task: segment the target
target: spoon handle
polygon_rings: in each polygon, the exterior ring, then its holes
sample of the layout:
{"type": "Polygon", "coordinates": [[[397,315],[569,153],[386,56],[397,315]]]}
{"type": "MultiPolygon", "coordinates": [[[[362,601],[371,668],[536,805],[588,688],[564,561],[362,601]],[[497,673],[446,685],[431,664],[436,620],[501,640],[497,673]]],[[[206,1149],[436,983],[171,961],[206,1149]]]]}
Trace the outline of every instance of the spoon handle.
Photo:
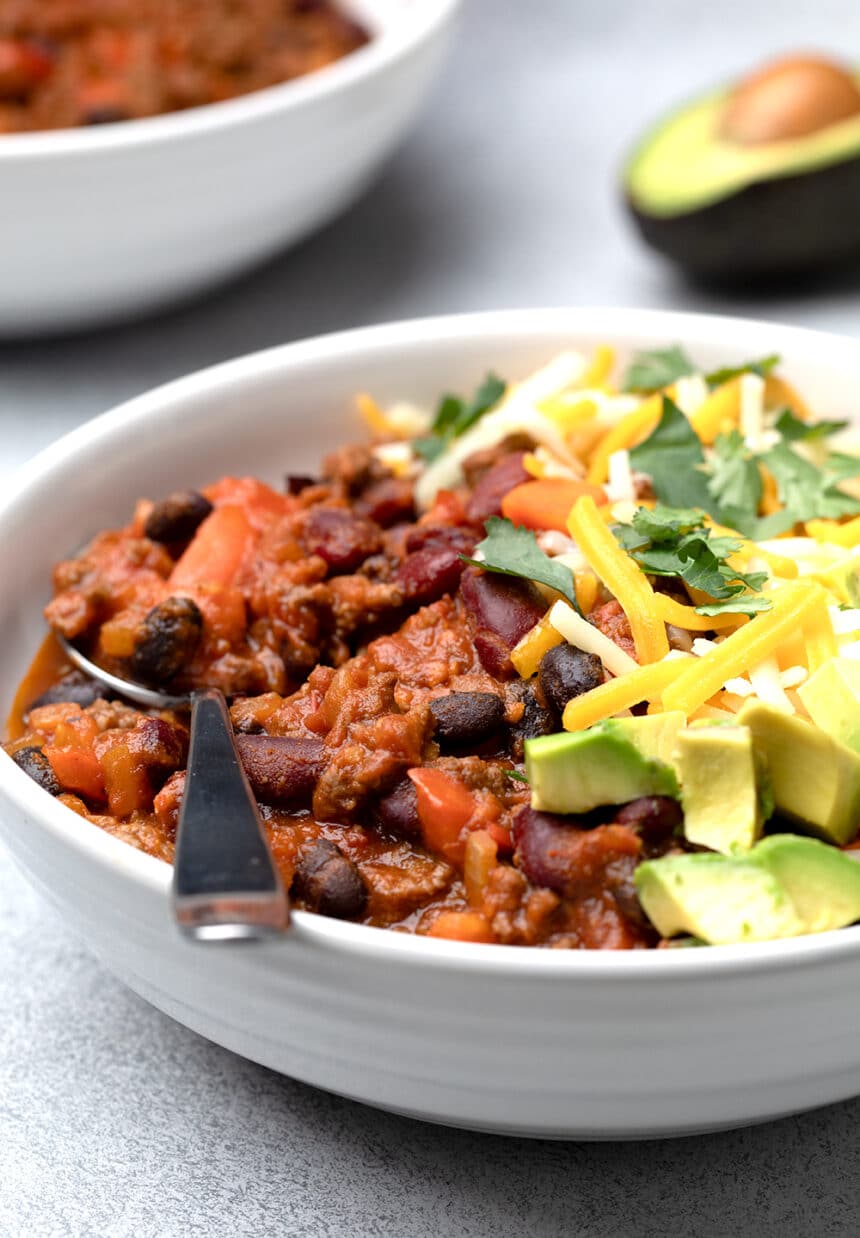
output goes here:
{"type": "Polygon", "coordinates": [[[176,921],[184,934],[198,940],[258,939],[286,929],[289,919],[288,900],[269,850],[256,803],[235,747],[232,728],[223,694],[216,689],[195,693],[192,699],[191,732],[185,788],[178,823],[173,885],[173,899],[176,921]]]}

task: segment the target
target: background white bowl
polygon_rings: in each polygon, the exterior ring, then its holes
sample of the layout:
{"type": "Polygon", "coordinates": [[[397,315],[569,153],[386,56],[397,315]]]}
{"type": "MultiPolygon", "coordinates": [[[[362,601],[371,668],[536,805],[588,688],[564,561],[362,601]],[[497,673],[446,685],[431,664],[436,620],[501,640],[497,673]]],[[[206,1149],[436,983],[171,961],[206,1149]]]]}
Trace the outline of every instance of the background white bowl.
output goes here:
{"type": "Polygon", "coordinates": [[[0,334],[9,336],[82,327],[145,311],[200,291],[290,245],[337,214],[363,190],[410,125],[440,63],[459,0],[352,0],[344,5],[371,29],[371,43],[325,69],[274,87],[222,103],[157,117],[92,128],[0,136],[0,334]]]}
{"type": "MultiPolygon", "coordinates": [[[[285,940],[261,946],[200,947],[180,939],[169,917],[169,868],[104,834],[50,799],[10,761],[0,758],[0,829],[22,868],[114,971],[153,1004],[214,1041],[284,1073],[355,1098],[428,1119],[511,1133],[598,1138],[668,1135],[760,1120],[860,1093],[860,928],[779,943],[698,950],[622,953],[546,951],[471,945],[415,938],[299,913],[285,940]]],[[[22,471],[18,487],[0,505],[0,700],[7,709],[18,680],[42,635],[40,608],[47,596],[52,562],[100,527],[126,519],[133,497],[249,470],[277,484],[282,472],[313,469],[323,452],[357,435],[353,392],[432,401],[441,389],[469,391],[489,368],[514,379],[565,347],[613,340],[622,351],[681,342],[705,368],[779,350],[787,372],[824,416],[850,415],[860,396],[856,342],[798,329],[729,319],[641,311],[579,310],[468,316],[367,329],[287,346],[211,369],[138,398],[63,438],[22,471]]]]}

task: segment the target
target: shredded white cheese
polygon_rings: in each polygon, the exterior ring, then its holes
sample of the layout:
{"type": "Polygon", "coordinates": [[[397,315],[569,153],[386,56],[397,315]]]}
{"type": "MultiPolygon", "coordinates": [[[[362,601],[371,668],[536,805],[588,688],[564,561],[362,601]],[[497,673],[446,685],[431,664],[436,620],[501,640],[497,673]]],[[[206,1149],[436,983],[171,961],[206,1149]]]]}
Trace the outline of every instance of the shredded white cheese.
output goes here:
{"type": "Polygon", "coordinates": [[[752,450],[758,451],[765,449],[764,398],[765,382],[758,374],[745,373],[739,378],[740,390],[740,430],[748,447],[752,450]]]}
{"type": "Polygon", "coordinates": [[[700,657],[704,656],[716,647],[716,642],[707,638],[701,637],[693,638],[692,647],[692,653],[696,656],[700,657]]]}
{"type": "Polygon", "coordinates": [[[429,411],[409,402],[399,401],[386,408],[385,415],[393,434],[406,439],[420,436],[428,432],[433,420],[433,414],[429,411]]]}
{"type": "Polygon", "coordinates": [[[726,681],[723,686],[724,690],[734,695],[741,697],[746,697],[754,694],[754,690],[752,685],[749,680],[743,677],[734,677],[726,681]]]}
{"type": "Polygon", "coordinates": [[[559,556],[571,553],[578,549],[574,540],[560,531],[560,530],[540,530],[536,535],[537,544],[542,551],[550,556],[559,556]]]}
{"type": "Polygon", "coordinates": [[[809,672],[806,667],[800,665],[796,665],[787,668],[780,673],[780,681],[783,688],[788,689],[796,688],[806,681],[809,676],[809,672]]]}
{"type": "Polygon", "coordinates": [[[860,609],[853,609],[843,610],[836,606],[829,606],[829,613],[834,633],[838,636],[845,635],[860,631],[860,609]]]}
{"type": "Polygon", "coordinates": [[[782,684],[778,664],[775,656],[770,656],[749,670],[750,681],[756,694],[761,701],[786,714],[793,714],[797,711],[786,694],[782,684]]]}
{"type": "Polygon", "coordinates": [[[635,503],[636,495],[635,481],[630,462],[629,450],[620,450],[611,454],[608,461],[608,480],[603,489],[611,503],[635,503]]]}
{"type": "Polygon", "coordinates": [[[558,600],[550,610],[548,618],[551,626],[566,640],[580,650],[597,655],[607,670],[617,676],[626,674],[637,669],[638,663],[597,628],[576,613],[570,605],[558,600]]]}
{"type": "Polygon", "coordinates": [[[393,442],[376,445],[372,450],[375,457],[397,477],[410,477],[417,471],[418,461],[409,444],[405,442],[393,442]]]}
{"type": "Polygon", "coordinates": [[[688,418],[694,414],[707,398],[709,393],[707,384],[702,374],[691,374],[677,379],[674,384],[675,394],[674,403],[688,418]]]}

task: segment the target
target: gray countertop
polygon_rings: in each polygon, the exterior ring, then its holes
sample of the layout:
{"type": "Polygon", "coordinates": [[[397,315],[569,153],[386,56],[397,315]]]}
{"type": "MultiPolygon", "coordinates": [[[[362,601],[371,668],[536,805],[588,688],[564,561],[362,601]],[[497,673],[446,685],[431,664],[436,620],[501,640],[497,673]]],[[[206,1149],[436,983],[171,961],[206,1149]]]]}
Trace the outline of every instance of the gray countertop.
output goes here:
{"type": "MultiPolygon", "coordinates": [[[[447,1130],[366,1109],[272,1074],[208,1043],[149,1007],[102,969],[0,854],[0,1235],[307,1235],[311,1238],[474,1235],[848,1235],[858,1232],[858,1100],[749,1130],[659,1143],[586,1145],[520,1141],[447,1130]]],[[[288,339],[352,325],[439,312],[528,305],[639,305],[741,312],[855,333],[860,322],[860,295],[853,279],[740,299],[691,288],[638,245],[619,208],[614,179],[619,160],[644,122],[685,96],[778,50],[812,45],[860,58],[860,9],[853,0],[727,0],[705,6],[685,0],[551,0],[470,0],[449,66],[412,138],[353,212],[291,254],[201,303],[142,324],[70,340],[0,345],[1,479],[53,438],[122,399],[184,372],[288,339]]]]}

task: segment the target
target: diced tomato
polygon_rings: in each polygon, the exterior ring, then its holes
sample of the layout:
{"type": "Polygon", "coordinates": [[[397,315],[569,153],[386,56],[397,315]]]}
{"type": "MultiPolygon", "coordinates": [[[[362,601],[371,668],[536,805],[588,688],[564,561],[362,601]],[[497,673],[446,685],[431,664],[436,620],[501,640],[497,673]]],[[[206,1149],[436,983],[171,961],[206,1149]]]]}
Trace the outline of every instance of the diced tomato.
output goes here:
{"type": "Polygon", "coordinates": [[[465,846],[464,831],[477,806],[475,796],[457,778],[443,770],[428,768],[416,768],[407,772],[416,789],[418,815],[425,844],[431,851],[440,852],[455,864],[462,865],[465,846]]]}
{"type": "Polygon", "coordinates": [[[206,488],[204,494],[216,509],[226,506],[241,507],[252,526],[260,532],[270,525],[273,519],[285,515],[296,507],[295,500],[254,478],[247,477],[239,478],[226,477],[206,488]]]}
{"type": "Polygon", "coordinates": [[[484,916],[474,911],[447,911],[441,913],[435,920],[427,932],[427,936],[451,940],[482,943],[491,943],[495,940],[492,929],[484,916]]]}
{"type": "Polygon", "coordinates": [[[175,593],[198,586],[226,586],[232,584],[252,554],[257,540],[257,535],[244,510],[236,506],[222,506],[215,509],[200,525],[194,537],[172,571],[168,583],[170,591],[175,593]]]}
{"type": "Polygon", "coordinates": [[[81,794],[86,800],[104,801],[106,797],[104,779],[101,767],[93,751],[77,748],[46,746],[42,749],[63,789],[81,794]]]}

